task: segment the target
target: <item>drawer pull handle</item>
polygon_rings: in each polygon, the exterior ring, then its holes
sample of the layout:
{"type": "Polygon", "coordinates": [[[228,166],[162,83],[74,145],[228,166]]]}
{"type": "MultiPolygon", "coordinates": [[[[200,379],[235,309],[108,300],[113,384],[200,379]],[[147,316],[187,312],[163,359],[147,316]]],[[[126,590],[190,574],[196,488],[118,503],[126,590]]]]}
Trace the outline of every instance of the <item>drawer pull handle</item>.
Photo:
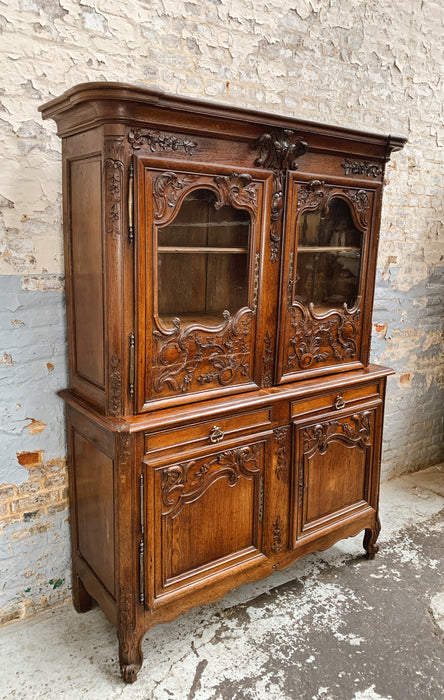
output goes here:
{"type": "Polygon", "coordinates": [[[345,404],[344,400],[342,395],[337,395],[334,404],[336,409],[339,409],[337,410],[344,408],[345,404]]]}
{"type": "Polygon", "coordinates": [[[218,426],[214,426],[211,431],[209,437],[210,441],[213,443],[217,443],[221,441],[224,437],[224,433],[218,426]]]}

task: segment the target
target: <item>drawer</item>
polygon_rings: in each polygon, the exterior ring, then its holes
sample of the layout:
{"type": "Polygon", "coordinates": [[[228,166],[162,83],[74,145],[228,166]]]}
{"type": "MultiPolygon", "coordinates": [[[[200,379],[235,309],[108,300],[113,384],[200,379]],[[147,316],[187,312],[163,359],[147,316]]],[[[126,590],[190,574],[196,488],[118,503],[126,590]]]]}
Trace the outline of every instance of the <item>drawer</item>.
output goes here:
{"type": "Polygon", "coordinates": [[[312,396],[292,401],[291,408],[291,417],[295,418],[304,414],[309,414],[323,409],[327,411],[335,410],[340,410],[344,408],[352,408],[354,404],[366,400],[370,401],[380,399],[379,383],[372,383],[370,384],[346,388],[342,390],[339,386],[335,391],[312,396]]]}
{"type": "Polygon", "coordinates": [[[193,449],[224,442],[229,439],[254,431],[271,427],[271,407],[266,407],[258,410],[221,417],[215,416],[212,420],[191,424],[180,428],[168,429],[152,433],[145,434],[145,453],[151,453],[164,450],[180,448],[193,449]]]}

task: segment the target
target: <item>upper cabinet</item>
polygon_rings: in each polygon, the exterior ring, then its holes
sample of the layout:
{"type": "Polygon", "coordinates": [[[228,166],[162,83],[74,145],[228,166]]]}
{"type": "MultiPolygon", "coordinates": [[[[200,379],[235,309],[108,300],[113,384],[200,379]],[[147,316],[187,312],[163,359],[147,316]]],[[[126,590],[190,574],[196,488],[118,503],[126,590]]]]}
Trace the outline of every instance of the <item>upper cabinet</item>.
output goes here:
{"type": "Polygon", "coordinates": [[[318,375],[367,367],[384,168],[392,151],[402,148],[404,140],[179,97],[116,83],[81,84],[40,108],[45,118],[55,118],[63,144],[64,180],[64,219],[70,391],[108,415],[123,416],[230,395],[267,390],[318,375]]]}

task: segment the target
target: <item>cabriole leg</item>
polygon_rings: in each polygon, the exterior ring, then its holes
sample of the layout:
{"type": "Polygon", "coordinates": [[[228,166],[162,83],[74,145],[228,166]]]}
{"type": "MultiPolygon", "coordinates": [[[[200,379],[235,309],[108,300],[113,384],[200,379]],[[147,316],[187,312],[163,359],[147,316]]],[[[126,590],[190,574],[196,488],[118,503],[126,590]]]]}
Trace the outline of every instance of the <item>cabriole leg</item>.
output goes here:
{"type": "Polygon", "coordinates": [[[381,527],[378,515],[375,519],[375,524],[373,528],[365,529],[364,539],[363,542],[363,546],[366,551],[366,555],[368,559],[373,559],[375,555],[379,550],[379,547],[376,543],[380,532],[381,527]]]}
{"type": "Polygon", "coordinates": [[[123,679],[126,683],[135,683],[138,673],[142,667],[143,659],[142,645],[143,637],[139,638],[133,631],[129,631],[121,627],[118,634],[119,642],[119,660],[121,672],[123,679]]]}

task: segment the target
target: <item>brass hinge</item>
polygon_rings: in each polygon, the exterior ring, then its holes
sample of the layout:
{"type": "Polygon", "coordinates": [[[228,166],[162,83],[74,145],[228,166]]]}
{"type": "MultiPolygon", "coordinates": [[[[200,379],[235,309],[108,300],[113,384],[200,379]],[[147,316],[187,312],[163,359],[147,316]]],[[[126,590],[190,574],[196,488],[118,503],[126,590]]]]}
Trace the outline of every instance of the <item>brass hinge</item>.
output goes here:
{"type": "Polygon", "coordinates": [[[145,601],[144,566],[144,541],[142,537],[139,542],[139,602],[143,605],[145,601]]]}
{"type": "Polygon", "coordinates": [[[141,473],[140,478],[140,531],[143,536],[145,529],[145,524],[144,501],[145,501],[144,494],[144,475],[145,474],[141,473]]]}
{"type": "Polygon", "coordinates": [[[139,600],[141,604],[144,604],[145,598],[145,568],[144,564],[145,554],[144,538],[145,528],[145,495],[144,474],[141,473],[139,482],[140,496],[140,531],[141,537],[139,543],[139,600]]]}
{"type": "Polygon", "coordinates": [[[128,189],[128,238],[131,243],[135,242],[134,241],[134,167],[132,161],[129,166],[128,189]]]}
{"type": "Polygon", "coordinates": [[[135,334],[133,330],[129,337],[129,391],[130,397],[134,397],[135,377],[135,334]]]}
{"type": "Polygon", "coordinates": [[[264,508],[264,479],[263,475],[260,476],[259,485],[259,522],[263,522],[264,508]]]}

